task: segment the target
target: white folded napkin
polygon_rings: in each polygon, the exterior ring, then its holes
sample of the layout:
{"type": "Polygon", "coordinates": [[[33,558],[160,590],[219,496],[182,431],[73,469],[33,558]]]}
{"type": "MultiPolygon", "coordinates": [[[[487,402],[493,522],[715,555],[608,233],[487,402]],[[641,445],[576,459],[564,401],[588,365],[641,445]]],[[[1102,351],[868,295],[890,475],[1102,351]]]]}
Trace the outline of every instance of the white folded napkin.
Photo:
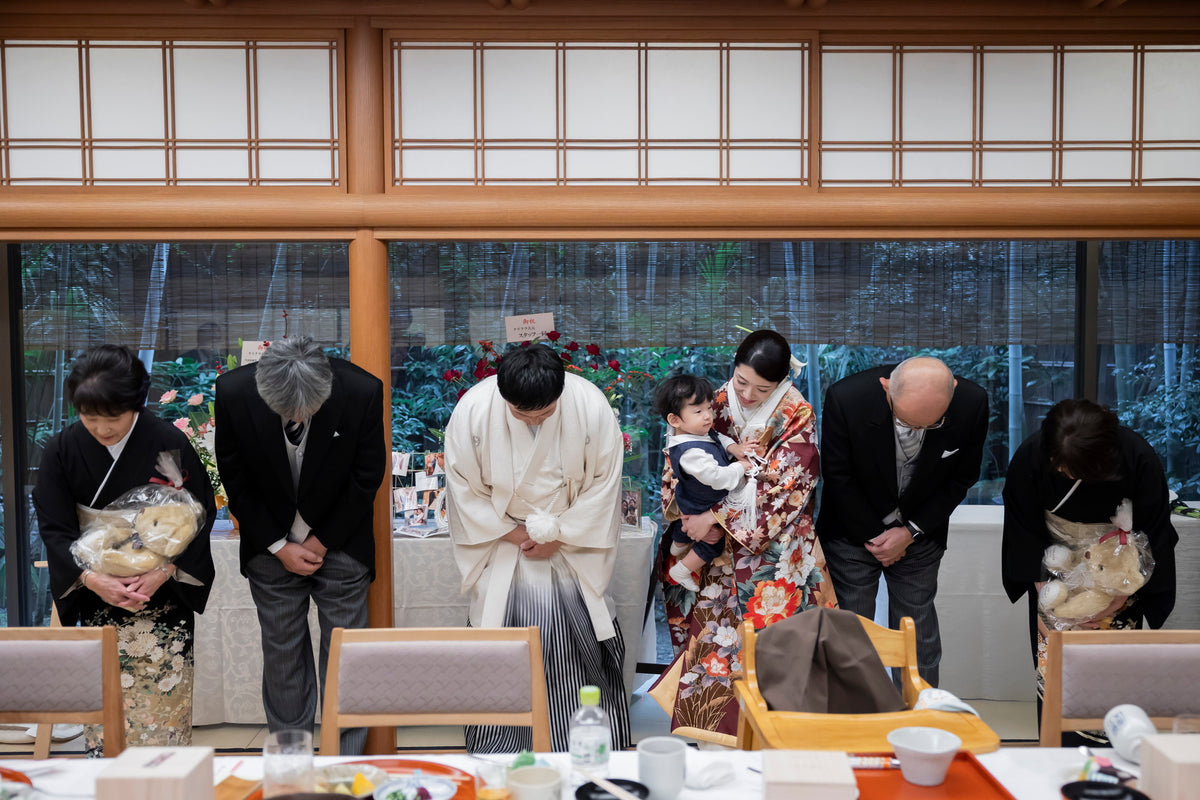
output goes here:
{"type": "Polygon", "coordinates": [[[928,688],[921,691],[913,709],[928,709],[955,712],[964,712],[979,716],[978,712],[972,707],[953,694],[943,689],[935,688],[928,688]]]}

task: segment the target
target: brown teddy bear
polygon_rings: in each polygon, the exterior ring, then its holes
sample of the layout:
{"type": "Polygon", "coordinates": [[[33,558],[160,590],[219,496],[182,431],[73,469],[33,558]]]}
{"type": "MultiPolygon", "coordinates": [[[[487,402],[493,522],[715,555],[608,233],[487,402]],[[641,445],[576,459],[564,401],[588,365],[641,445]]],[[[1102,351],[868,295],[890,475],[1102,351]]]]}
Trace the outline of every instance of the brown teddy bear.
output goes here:
{"type": "Polygon", "coordinates": [[[146,548],[168,559],[173,559],[182,553],[195,535],[197,530],[196,515],[190,507],[181,503],[166,503],[144,508],[138,513],[134,521],[134,528],[146,548]]]}
{"type": "Polygon", "coordinates": [[[1064,545],[1053,545],[1046,550],[1043,561],[1049,571],[1058,577],[1045,583],[1039,594],[1039,609],[1053,620],[1085,620],[1093,618],[1109,606],[1117,595],[1131,595],[1143,586],[1153,567],[1144,534],[1131,534],[1132,512],[1129,500],[1124,500],[1112,520],[1116,529],[1081,550],[1074,550],[1064,545]]]}
{"type": "Polygon", "coordinates": [[[166,563],[161,555],[143,547],[131,527],[106,521],[95,523],[72,545],[72,551],[85,567],[98,573],[119,577],[130,577],[142,574],[166,563]]]}

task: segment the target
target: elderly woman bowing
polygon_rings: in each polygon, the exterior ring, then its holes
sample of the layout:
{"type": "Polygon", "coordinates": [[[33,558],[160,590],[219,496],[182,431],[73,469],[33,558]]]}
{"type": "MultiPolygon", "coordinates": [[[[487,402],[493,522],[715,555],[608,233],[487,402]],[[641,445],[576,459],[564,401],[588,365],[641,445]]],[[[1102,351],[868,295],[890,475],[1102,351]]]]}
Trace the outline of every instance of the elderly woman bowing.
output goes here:
{"type": "MultiPolygon", "coordinates": [[[[127,347],[100,344],[76,359],[65,385],[67,398],[80,418],[47,442],[33,496],[41,535],[47,548],[52,596],[63,625],[115,626],[118,633],[126,723],[126,740],[130,746],[185,746],[191,744],[194,614],[203,612],[214,577],[209,535],[217,508],[205,468],[184,434],[144,408],[150,378],[144,366],[127,347]],[[115,577],[79,567],[70,548],[81,535],[82,521],[131,489],[161,478],[157,466],[160,452],[176,452],[185,480],[182,488],[191,493],[205,510],[205,521],[187,547],[173,562],[130,577],[115,577]]],[[[98,726],[84,731],[88,755],[102,755],[98,726]]]]}

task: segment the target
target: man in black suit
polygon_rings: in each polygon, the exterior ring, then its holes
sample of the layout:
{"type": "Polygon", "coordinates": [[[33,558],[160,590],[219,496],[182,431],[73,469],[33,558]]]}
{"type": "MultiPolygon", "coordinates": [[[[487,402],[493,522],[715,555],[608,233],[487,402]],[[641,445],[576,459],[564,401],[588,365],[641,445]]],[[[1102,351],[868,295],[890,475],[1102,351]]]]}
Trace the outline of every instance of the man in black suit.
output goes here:
{"type": "MultiPolygon", "coordinates": [[[[232,513],[239,519],[241,572],[248,578],[261,625],[264,662],[263,699],[270,731],[291,728],[312,730],[319,696],[307,619],[311,597],[319,612],[321,635],[319,678],[324,686],[330,635],[334,627],[361,628],[367,626],[367,592],[374,575],[373,502],[386,470],[381,381],[348,361],[328,358],[309,337],[272,342],[258,363],[241,367],[219,377],[216,386],[216,456],[232,513]]],[[[342,752],[362,753],[366,728],[343,730],[342,752]]]]}
{"type": "Polygon", "coordinates": [[[873,619],[880,574],[886,575],[889,601],[889,626],[896,629],[902,616],[912,616],[917,630],[919,672],[933,687],[938,685],[941,644],[934,602],[940,561],[946,547],[949,516],[978,478],[988,426],[987,393],[974,382],[956,378],[937,358],[915,357],[896,366],[871,369],[840,380],[827,390],[822,427],[821,453],[824,487],[817,527],[840,606],[873,619]]]}

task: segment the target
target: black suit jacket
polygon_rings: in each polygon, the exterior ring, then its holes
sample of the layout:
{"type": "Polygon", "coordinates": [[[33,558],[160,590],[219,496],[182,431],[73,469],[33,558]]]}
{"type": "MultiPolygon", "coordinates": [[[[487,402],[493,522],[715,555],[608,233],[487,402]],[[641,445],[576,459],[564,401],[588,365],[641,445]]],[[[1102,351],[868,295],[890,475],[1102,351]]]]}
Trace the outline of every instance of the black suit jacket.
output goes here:
{"type": "Polygon", "coordinates": [[[826,393],[822,425],[821,450],[824,486],[817,527],[821,540],[842,539],[861,545],[890,527],[881,521],[899,506],[902,516],[945,547],[950,514],[978,479],[988,426],[988,402],[986,392],[976,384],[960,377],[942,428],[927,431],[912,480],[903,495],[898,495],[893,418],[880,378],[887,378],[894,367],[886,366],[859,372],[832,385],[826,393]]]}
{"type": "Polygon", "coordinates": [[[386,449],[384,440],[381,381],[360,368],[341,359],[329,359],[333,370],[332,395],[312,417],[297,492],[293,484],[280,417],[270,410],[258,394],[255,379],[257,364],[243,366],[219,377],[216,386],[216,452],[219,470],[229,498],[231,513],[238,519],[240,530],[240,558],[243,575],[247,561],[287,535],[297,509],[326,549],[346,552],[374,572],[373,503],[385,473],[386,449]]]}

